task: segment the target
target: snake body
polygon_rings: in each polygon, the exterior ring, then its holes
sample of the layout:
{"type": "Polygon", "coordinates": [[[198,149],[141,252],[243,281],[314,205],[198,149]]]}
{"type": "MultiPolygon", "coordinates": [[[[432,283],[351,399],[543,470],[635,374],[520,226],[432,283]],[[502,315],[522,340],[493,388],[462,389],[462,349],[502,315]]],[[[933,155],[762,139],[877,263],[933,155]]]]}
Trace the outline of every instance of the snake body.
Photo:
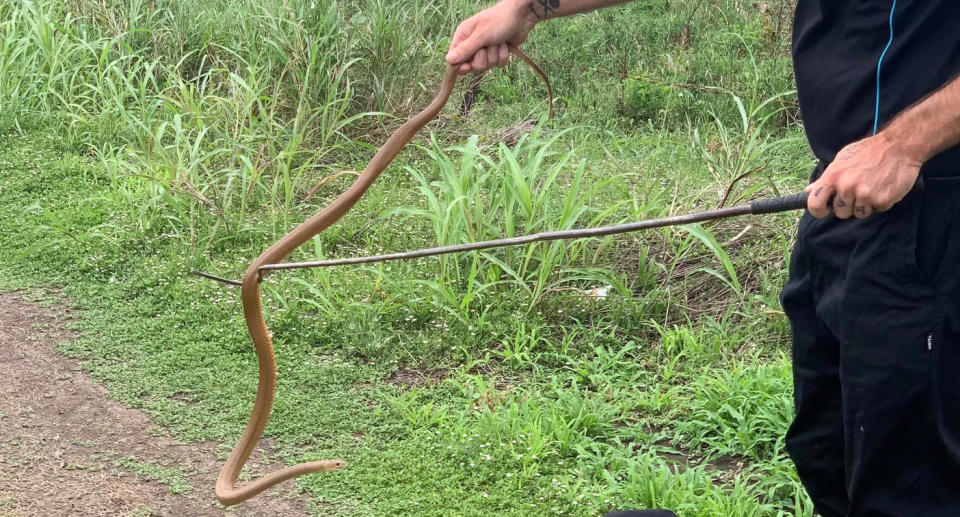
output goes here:
{"type": "MultiPolygon", "coordinates": [[[[276,385],[276,365],[272,341],[263,313],[259,283],[262,277],[262,265],[281,263],[289,254],[336,222],[352,208],[375,180],[414,136],[420,130],[440,112],[454,89],[459,74],[457,65],[448,65],[441,86],[429,105],[397,128],[375,154],[363,171],[351,186],[320,212],[298,226],[255,259],[247,269],[242,281],[241,295],[245,321],[257,354],[259,373],[257,392],[251,416],[240,439],[221,470],[217,479],[215,493],[219,502],[228,506],[240,503],[281,482],[306,474],[341,469],[346,463],[340,460],[313,461],[290,466],[237,486],[237,481],[243,467],[256,447],[272,411],[276,385]]],[[[546,84],[551,115],[552,111],[552,92],[546,75],[534,62],[516,47],[510,46],[510,52],[530,65],[546,84]]]]}

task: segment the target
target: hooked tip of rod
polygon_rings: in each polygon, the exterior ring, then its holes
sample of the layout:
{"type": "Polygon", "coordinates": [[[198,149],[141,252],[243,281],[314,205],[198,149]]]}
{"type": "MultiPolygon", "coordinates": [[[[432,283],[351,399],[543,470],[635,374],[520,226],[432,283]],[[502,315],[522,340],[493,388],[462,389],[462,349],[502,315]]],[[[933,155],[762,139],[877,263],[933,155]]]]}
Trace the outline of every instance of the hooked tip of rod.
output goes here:
{"type": "Polygon", "coordinates": [[[242,286],[241,282],[220,277],[206,273],[202,271],[196,270],[191,270],[191,274],[219,282],[227,285],[236,286],[242,286]]]}

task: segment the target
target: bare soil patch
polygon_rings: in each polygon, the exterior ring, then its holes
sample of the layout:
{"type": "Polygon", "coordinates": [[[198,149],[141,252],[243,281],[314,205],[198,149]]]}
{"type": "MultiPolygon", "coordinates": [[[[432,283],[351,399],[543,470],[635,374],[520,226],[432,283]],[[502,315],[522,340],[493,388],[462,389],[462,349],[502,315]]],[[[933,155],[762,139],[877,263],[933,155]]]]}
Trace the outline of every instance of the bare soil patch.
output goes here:
{"type": "MultiPolygon", "coordinates": [[[[260,515],[308,516],[306,498],[290,483],[228,510],[217,504],[212,490],[221,462],[215,457],[216,443],[178,444],[155,429],[150,417],[108,397],[105,388],[93,382],[76,361],[57,354],[56,344],[77,337],[64,327],[71,319],[70,309],[64,306],[44,307],[26,301],[16,293],[0,294],[0,516],[105,515],[165,516],[260,515]]],[[[263,456],[256,452],[250,469],[257,475],[276,468],[256,462],[263,456]]]]}
{"type": "Polygon", "coordinates": [[[410,388],[420,387],[430,383],[438,383],[443,381],[446,376],[446,372],[442,370],[428,369],[399,369],[388,377],[385,382],[392,385],[410,388]]]}

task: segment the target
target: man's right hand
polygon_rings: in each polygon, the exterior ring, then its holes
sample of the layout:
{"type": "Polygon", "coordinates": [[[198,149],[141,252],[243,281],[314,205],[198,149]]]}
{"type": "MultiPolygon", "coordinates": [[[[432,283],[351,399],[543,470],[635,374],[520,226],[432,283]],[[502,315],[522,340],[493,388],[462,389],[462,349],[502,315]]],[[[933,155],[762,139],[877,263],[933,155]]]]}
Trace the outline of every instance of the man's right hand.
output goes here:
{"type": "Polygon", "coordinates": [[[503,0],[461,23],[456,30],[446,58],[449,64],[460,65],[459,71],[463,73],[470,72],[482,72],[498,66],[505,66],[510,58],[507,43],[518,47],[525,39],[538,20],[527,4],[518,0],[503,0]]]}

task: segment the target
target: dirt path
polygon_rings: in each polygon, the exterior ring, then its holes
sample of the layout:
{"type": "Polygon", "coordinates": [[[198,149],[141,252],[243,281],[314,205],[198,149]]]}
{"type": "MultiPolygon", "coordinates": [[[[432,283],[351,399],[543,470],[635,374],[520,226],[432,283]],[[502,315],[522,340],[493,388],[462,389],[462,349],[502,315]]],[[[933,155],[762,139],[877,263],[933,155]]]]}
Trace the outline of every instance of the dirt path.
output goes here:
{"type": "MultiPolygon", "coordinates": [[[[177,445],[167,438],[150,435],[151,419],[142,412],[127,408],[107,396],[104,388],[93,383],[77,363],[56,353],[55,344],[75,337],[64,327],[71,317],[66,307],[41,307],[25,301],[16,293],[0,294],[0,516],[119,515],[144,516],[271,515],[297,516],[307,515],[305,499],[289,484],[227,511],[217,505],[211,491],[220,465],[212,443],[177,445]]],[[[254,465],[255,472],[273,468],[254,465]]]]}

